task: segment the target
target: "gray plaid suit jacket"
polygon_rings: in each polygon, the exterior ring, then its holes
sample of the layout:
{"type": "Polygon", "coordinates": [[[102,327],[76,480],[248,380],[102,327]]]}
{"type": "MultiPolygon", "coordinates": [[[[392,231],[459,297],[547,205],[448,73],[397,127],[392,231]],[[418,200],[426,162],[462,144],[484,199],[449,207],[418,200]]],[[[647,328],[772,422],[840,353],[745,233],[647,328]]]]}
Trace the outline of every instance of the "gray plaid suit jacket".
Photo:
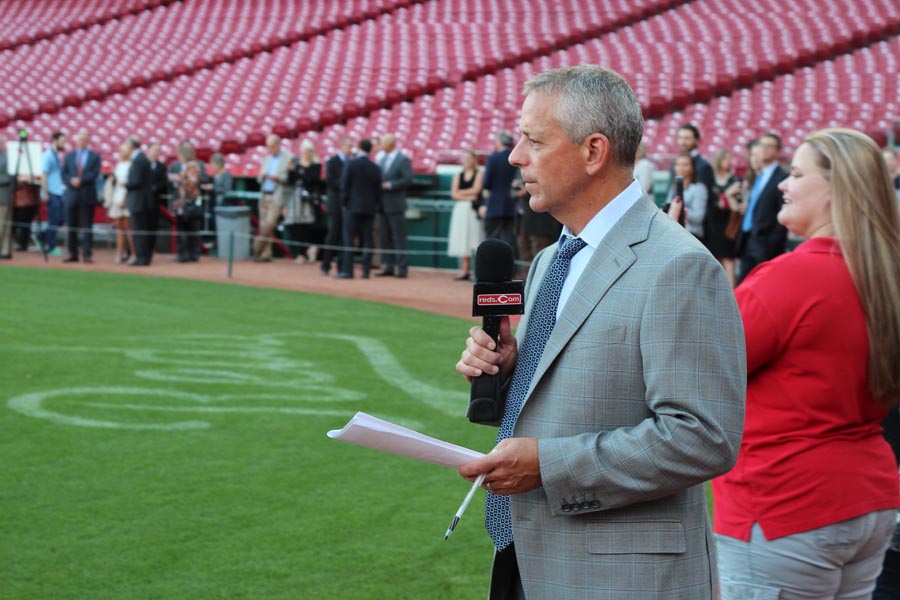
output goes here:
{"type": "MultiPolygon", "coordinates": [[[[729,470],[735,462],[741,436],[746,384],[745,344],[741,319],[730,285],[716,260],[689,234],[646,199],[636,203],[604,238],[575,287],[549,339],[514,430],[514,437],[538,437],[542,488],[510,497],[516,554],[527,599],[575,598],[700,600],[715,597],[717,576],[714,547],[702,483],[729,470]]],[[[526,288],[526,315],[517,331],[521,340],[540,280],[555,257],[556,245],[542,251],[532,265],[526,288]]]]}

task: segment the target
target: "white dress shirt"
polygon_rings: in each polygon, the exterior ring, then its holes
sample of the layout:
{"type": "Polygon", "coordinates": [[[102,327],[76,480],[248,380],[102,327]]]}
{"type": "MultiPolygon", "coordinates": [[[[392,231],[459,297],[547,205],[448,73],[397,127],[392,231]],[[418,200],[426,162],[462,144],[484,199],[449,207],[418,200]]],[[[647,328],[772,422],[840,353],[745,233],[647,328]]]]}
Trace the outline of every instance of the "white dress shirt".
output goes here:
{"type": "MultiPolygon", "coordinates": [[[[643,189],[635,179],[631,184],[595,215],[589,222],[578,237],[585,242],[586,246],[571,259],[565,282],[561,292],[556,315],[558,319],[578,280],[605,236],[633,205],[643,197],[643,189]]],[[[564,225],[561,236],[567,236],[574,237],[568,227],[564,225]]]]}

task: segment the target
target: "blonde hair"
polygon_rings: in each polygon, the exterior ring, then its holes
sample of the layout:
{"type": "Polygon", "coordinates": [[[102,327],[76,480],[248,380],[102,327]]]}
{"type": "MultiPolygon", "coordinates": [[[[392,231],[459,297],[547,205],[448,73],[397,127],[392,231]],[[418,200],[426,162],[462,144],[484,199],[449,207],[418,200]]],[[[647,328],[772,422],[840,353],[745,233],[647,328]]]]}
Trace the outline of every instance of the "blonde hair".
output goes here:
{"type": "Polygon", "coordinates": [[[731,151],[727,149],[721,149],[712,155],[711,160],[711,164],[714,172],[717,173],[719,172],[720,166],[724,159],[731,156],[731,151]]]}
{"type": "Polygon", "coordinates": [[[804,140],[817,154],[816,161],[824,178],[831,183],[831,215],[835,233],[861,301],[866,316],[869,346],[869,386],[876,400],[886,406],[900,401],[900,302],[900,221],[900,215],[892,183],[879,147],[871,138],[855,130],[835,128],[814,132],[804,140]]]}
{"type": "Polygon", "coordinates": [[[307,150],[311,151],[311,159],[313,163],[319,163],[319,158],[315,148],[312,142],[308,139],[304,139],[300,144],[300,151],[307,150]]]}

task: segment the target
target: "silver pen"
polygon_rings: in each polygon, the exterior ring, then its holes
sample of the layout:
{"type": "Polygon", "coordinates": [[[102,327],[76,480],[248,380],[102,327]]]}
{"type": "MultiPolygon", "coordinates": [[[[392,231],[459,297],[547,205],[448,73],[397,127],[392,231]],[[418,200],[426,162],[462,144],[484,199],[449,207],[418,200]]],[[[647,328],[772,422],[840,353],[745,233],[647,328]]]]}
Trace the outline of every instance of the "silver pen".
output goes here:
{"type": "Polygon", "coordinates": [[[475,491],[479,488],[485,478],[485,474],[481,474],[474,482],[471,488],[465,497],[462,503],[456,513],[452,521],[445,534],[444,541],[446,541],[454,530],[460,519],[467,508],[474,495],[475,491]]]}

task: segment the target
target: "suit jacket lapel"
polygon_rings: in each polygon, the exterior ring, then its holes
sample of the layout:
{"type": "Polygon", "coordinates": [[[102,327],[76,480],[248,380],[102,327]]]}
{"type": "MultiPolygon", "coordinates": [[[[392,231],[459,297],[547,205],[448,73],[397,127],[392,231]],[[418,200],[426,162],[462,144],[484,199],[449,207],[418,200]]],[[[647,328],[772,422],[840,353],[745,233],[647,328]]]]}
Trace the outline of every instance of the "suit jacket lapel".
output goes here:
{"type": "MultiPolygon", "coordinates": [[[[554,327],[540,360],[526,396],[526,403],[537,384],[566,345],[614,284],[637,260],[631,246],[647,239],[651,220],[659,211],[649,200],[643,199],[638,201],[604,237],[575,286],[554,327]]],[[[556,256],[556,252],[547,258],[536,272],[540,281],[556,256]]]]}

